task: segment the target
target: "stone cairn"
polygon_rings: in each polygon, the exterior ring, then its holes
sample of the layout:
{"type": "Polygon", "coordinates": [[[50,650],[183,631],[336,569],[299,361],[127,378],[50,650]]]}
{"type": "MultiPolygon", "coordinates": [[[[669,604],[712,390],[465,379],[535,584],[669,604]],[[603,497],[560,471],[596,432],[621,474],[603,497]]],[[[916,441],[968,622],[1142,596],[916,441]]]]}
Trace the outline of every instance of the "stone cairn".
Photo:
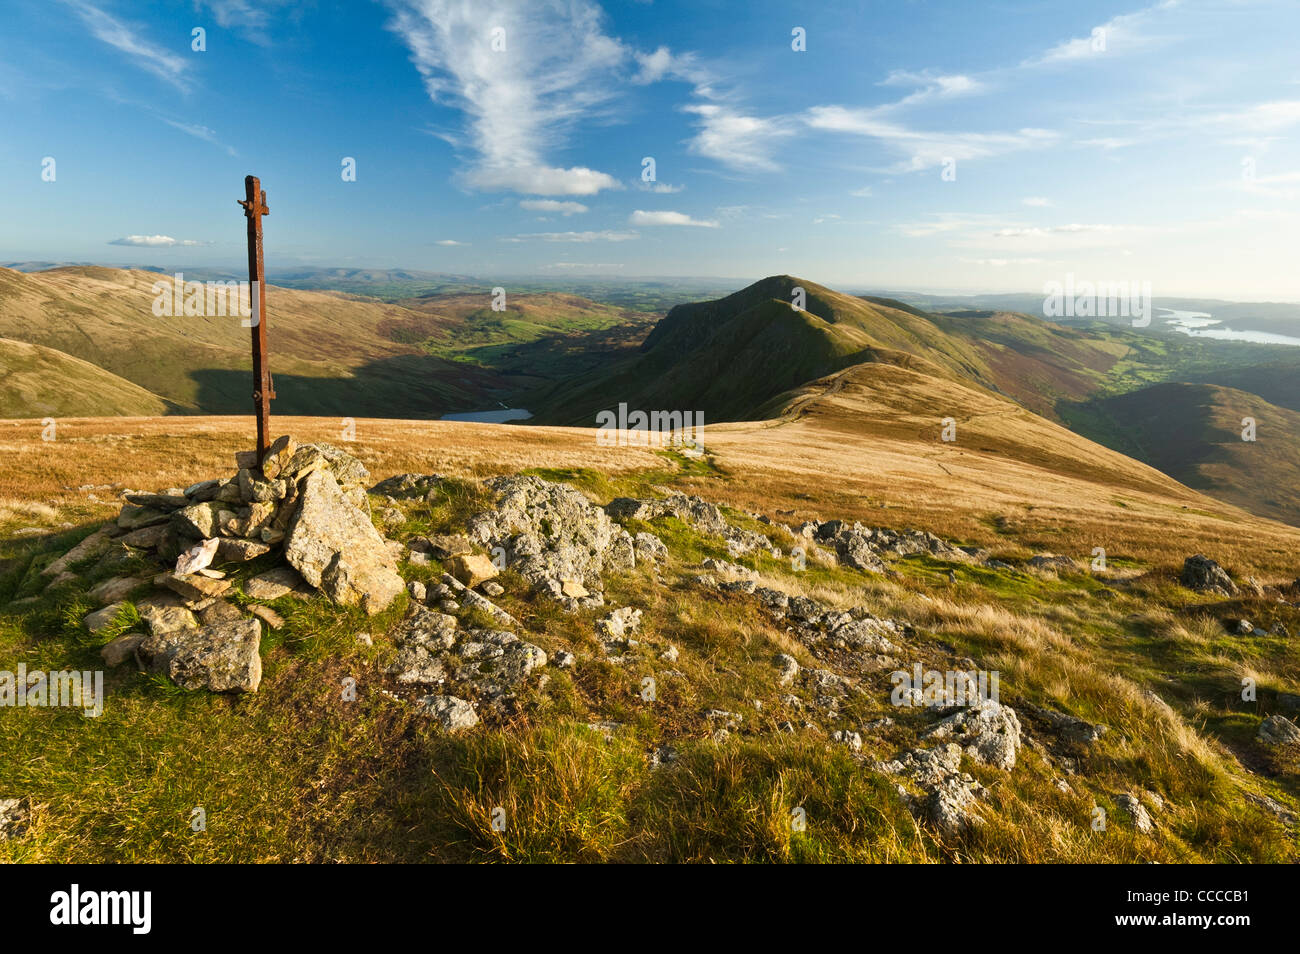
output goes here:
{"type": "Polygon", "coordinates": [[[237,474],[159,493],[127,492],[120,515],[42,571],[57,582],[72,565],[97,555],[148,553],[164,568],[158,575],[113,577],[92,589],[91,596],[109,604],[85,619],[92,633],[112,625],[124,606],[123,598],[149,582],[154,591],[133,601],[148,632],[124,634],[103,648],[104,659],[113,666],[135,656],[144,668],[167,675],[180,686],[218,691],[256,691],[261,677],[260,641],[263,624],[276,628],[284,622],[269,606],[250,606],[251,616],[226,599],[232,586],[221,567],[280,552],[285,563],[248,581],[246,593],[254,599],[268,600],[314,588],[339,605],[358,606],[371,616],[387,607],[405,588],[388,545],[371,521],[365,487],[370,475],[359,460],[325,443],[298,445],[287,435],[275,441],[259,468],[254,452],[236,453],[237,474]]]}

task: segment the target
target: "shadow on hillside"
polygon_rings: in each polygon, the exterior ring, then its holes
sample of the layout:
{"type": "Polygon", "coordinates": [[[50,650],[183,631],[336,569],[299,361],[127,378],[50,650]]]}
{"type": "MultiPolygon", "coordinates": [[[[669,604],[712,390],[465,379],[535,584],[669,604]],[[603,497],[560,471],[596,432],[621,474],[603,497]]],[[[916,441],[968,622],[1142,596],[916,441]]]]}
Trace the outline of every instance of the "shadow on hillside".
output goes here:
{"type": "MultiPolygon", "coordinates": [[[[274,412],[293,415],[417,419],[435,419],[448,412],[474,410],[494,405],[509,389],[498,376],[475,368],[463,367],[426,355],[400,355],[361,365],[348,377],[314,377],[275,371],[272,355],[273,382],[277,396],[272,406],[274,412]]],[[[190,374],[198,386],[197,403],[201,414],[249,413],[252,403],[253,382],[250,370],[204,369],[190,374]]]]}

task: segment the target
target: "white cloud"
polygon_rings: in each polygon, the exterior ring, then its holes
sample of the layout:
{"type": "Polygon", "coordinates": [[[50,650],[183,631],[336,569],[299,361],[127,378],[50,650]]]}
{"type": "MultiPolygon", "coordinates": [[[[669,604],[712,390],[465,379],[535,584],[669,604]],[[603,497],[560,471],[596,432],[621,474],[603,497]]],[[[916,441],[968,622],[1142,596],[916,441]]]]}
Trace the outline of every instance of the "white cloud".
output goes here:
{"type": "Polygon", "coordinates": [[[443,239],[435,242],[436,245],[446,247],[463,247],[470,244],[450,239],[443,239]]]}
{"type": "Polygon", "coordinates": [[[793,124],[785,117],[764,118],[747,114],[725,103],[714,101],[689,104],[682,109],[699,117],[697,134],[689,143],[690,151],[742,171],[775,171],[781,167],[771,158],[780,141],[794,134],[793,124]]]}
{"type": "Polygon", "coordinates": [[[873,194],[871,186],[865,186],[858,189],[852,190],[849,194],[854,197],[863,198],[870,198],[873,194]]]}
{"type": "Polygon", "coordinates": [[[1050,200],[1044,197],[1026,197],[1021,201],[1024,205],[1032,207],[1050,207],[1054,204],[1050,200]]]}
{"type": "Polygon", "coordinates": [[[942,165],[949,159],[960,161],[987,158],[1015,151],[1046,146],[1057,141],[1058,135],[1050,130],[1025,128],[1012,133],[932,132],[911,129],[895,121],[883,118],[879,108],[852,109],[839,106],[817,106],[807,112],[806,121],[813,129],[872,137],[907,157],[895,167],[900,171],[917,171],[942,165]]]}
{"type": "Polygon", "coordinates": [[[1159,38],[1151,33],[1149,29],[1153,21],[1162,13],[1178,6],[1181,0],[1163,0],[1155,5],[1127,14],[1118,15],[1091,30],[1088,36],[1072,38],[1057,44],[1038,56],[1025,61],[1022,66],[1036,66],[1069,63],[1091,58],[1139,51],[1159,42],[1159,38]]]}
{"type": "Polygon", "coordinates": [[[548,199],[526,199],[519,202],[520,207],[528,210],[562,215],[566,217],[575,214],[587,213],[589,207],[581,203],[573,201],[564,201],[548,199]]]}
{"type": "Polygon", "coordinates": [[[489,191],[505,190],[540,195],[588,195],[620,187],[612,175],[585,167],[562,168],[546,164],[544,154],[560,144],[574,123],[605,107],[612,94],[611,78],[629,55],[624,45],[602,32],[603,11],[588,0],[537,0],[526,4],[501,0],[392,0],[395,12],[389,27],[403,38],[432,100],[461,108],[469,120],[469,137],[477,159],[463,177],[468,186],[489,191]],[[493,51],[493,29],[504,30],[505,52],[493,51]]]}
{"type": "Polygon", "coordinates": [[[230,156],[237,156],[236,151],[229,145],[221,141],[216,132],[208,127],[198,123],[186,123],[163,118],[163,122],[184,133],[217,146],[222,149],[230,156]]]}
{"type": "Polygon", "coordinates": [[[639,181],[639,187],[641,190],[657,194],[675,194],[684,191],[685,186],[659,182],[651,182],[639,181]]]}
{"type": "Polygon", "coordinates": [[[993,233],[993,237],[1004,238],[1037,237],[1054,234],[1073,234],[1095,232],[1111,232],[1128,227],[1108,224],[1074,224],[1046,227],[1028,227],[1006,228],[997,230],[993,233]]]}
{"type": "Polygon", "coordinates": [[[654,211],[636,210],[629,216],[629,224],[643,226],[684,226],[714,228],[719,227],[719,222],[711,220],[697,220],[686,214],[674,211],[654,211]]]}
{"type": "Polygon", "coordinates": [[[183,90],[189,88],[184,75],[188,65],[184,58],[146,40],[133,28],[93,5],[82,0],[65,0],[77,13],[95,38],[127,54],[136,65],[183,90]]]}
{"type": "Polygon", "coordinates": [[[914,86],[919,88],[896,103],[888,104],[887,108],[895,108],[913,105],[936,99],[944,99],[983,92],[988,88],[984,81],[962,74],[940,74],[929,71],[915,72],[894,69],[881,84],[888,86],[914,86]]]}
{"type": "Polygon", "coordinates": [[[212,243],[190,240],[178,240],[169,236],[159,234],[157,235],[128,235],[111,241],[107,244],[125,246],[155,248],[168,247],[197,247],[209,245],[212,243]]]}
{"type": "Polygon", "coordinates": [[[601,230],[599,231],[577,231],[532,233],[520,234],[503,240],[511,242],[539,241],[569,243],[587,243],[601,241],[618,242],[632,240],[638,238],[638,233],[629,231],[601,230]]]}

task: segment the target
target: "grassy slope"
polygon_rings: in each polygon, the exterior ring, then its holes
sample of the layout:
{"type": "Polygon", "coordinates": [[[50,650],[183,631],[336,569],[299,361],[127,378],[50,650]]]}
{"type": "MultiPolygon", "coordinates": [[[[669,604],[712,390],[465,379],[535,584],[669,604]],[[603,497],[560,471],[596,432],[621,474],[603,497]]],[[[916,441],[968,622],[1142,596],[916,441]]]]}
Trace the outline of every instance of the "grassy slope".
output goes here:
{"type": "Polygon", "coordinates": [[[55,350],[9,339],[0,339],[0,416],[60,417],[122,415],[127,416],[148,416],[167,413],[168,403],[150,392],[95,365],[55,350]]]}
{"type": "MultiPolygon", "coordinates": [[[[238,318],[154,317],[152,285],[162,277],[152,273],[78,266],[28,274],[0,269],[0,335],[52,348],[93,363],[185,409],[215,412],[243,411],[250,404],[248,371],[251,365],[249,333],[238,318]]],[[[491,373],[452,364],[385,336],[384,327],[412,316],[399,306],[333,294],[270,287],[267,295],[268,336],[280,410],[353,416],[388,413],[411,417],[434,416],[447,410],[478,406],[499,382],[491,373]]]]}
{"type": "Polygon", "coordinates": [[[439,357],[509,375],[514,386],[522,388],[589,371],[608,362],[618,351],[637,346],[653,324],[655,316],[567,294],[551,293],[508,293],[505,311],[492,311],[490,294],[487,290],[480,294],[436,294],[400,301],[414,316],[406,323],[395,323],[386,332],[396,340],[419,343],[424,350],[439,357]]]}
{"type": "MultiPolygon", "coordinates": [[[[710,463],[682,466],[645,450],[595,447],[591,432],[533,428],[522,446],[517,427],[362,420],[354,447],[377,477],[406,470],[472,475],[540,466],[548,478],[570,480],[599,499],[669,485],[788,519],[841,516],[966,533],[1015,563],[1044,544],[1081,556],[1104,529],[1117,574],[1006,572],[919,558],[901,561],[893,581],[814,563],[803,573],[764,555],[755,564],[765,582],[842,606],[859,605],[912,620],[921,633],[912,643],[936,666],[967,655],[1001,672],[1004,702],[1050,704],[1113,727],[1061,793],[1052,782],[1057,772],[1027,747],[1010,776],[971,766],[992,791],[983,831],[955,842],[914,827],[886,779],[868,767],[915,741],[916,724],[888,707],[886,674],[867,675],[849,718],[897,717],[897,726],[866,736],[863,763],[812,734],[752,733],[799,714],[787,711],[767,660],[778,650],[811,659],[745,598],[698,590],[690,564],[722,548],[669,519],[654,525],[677,559],[658,585],[647,568],[609,579],[611,604],[645,608],[644,641],[678,646],[681,658],[623,669],[599,661],[592,613],[570,618],[526,596],[510,578],[503,604],[525,622],[520,634],[549,650],[574,648],[585,661],[526,692],[514,720],[448,739],[382,693],[388,617],[371,621],[312,602],[279,601],[289,626],[264,644],[266,675],[258,695],[244,700],[185,693],[141,675],[113,672],[107,713],[94,723],[63,710],[12,710],[0,722],[0,791],[30,793],[39,806],[33,835],[0,848],[12,860],[544,860],[1295,861],[1294,838],[1244,798],[1263,793],[1297,807],[1298,766],[1259,749],[1250,737],[1276,691],[1300,686],[1300,667],[1283,640],[1226,636],[1222,615],[1278,616],[1295,630],[1292,607],[1249,603],[1224,609],[1171,584],[1182,551],[1203,548],[1240,574],[1291,575],[1300,532],[1228,509],[992,397],[960,424],[958,444],[939,446],[927,402],[935,392],[908,369],[873,367],[806,390],[786,420],[709,429],[710,463]],[[1168,803],[1155,836],[1138,835],[1115,808],[1114,794],[1142,787],[1157,791],[1168,803]],[[708,740],[707,708],[746,712],[746,728],[725,743],[708,740]],[[645,754],[668,742],[679,752],[674,768],[649,768],[645,754]],[[638,700],[639,679],[654,673],[662,689],[654,707],[638,700]],[[1260,704],[1241,703],[1238,690],[1243,674],[1259,679],[1260,704]],[[605,718],[626,725],[610,743],[584,725],[605,718]],[[1094,804],[1111,813],[1104,836],[1089,830],[1094,804]],[[810,831],[790,833],[789,810],[805,807],[810,831]],[[343,677],[358,679],[359,702],[341,701],[343,677]],[[1170,716],[1140,695],[1152,688],[1175,707],[1170,716]],[[189,831],[193,807],[205,807],[208,831],[189,831]],[[507,832],[491,830],[494,807],[507,808],[507,832]],[[376,646],[357,647],[353,634],[369,629],[376,646]],[[1028,445],[1044,447],[1040,459],[1023,460],[1028,445]]],[[[9,521],[92,524],[113,509],[57,489],[66,477],[165,486],[228,470],[229,452],[246,440],[246,421],[198,419],[71,422],[68,441],[43,446],[30,424],[4,428],[3,448],[33,508],[9,521]]],[[[96,647],[79,626],[86,580],[53,592],[23,615],[0,611],[0,658],[42,667],[93,666],[96,647]]],[[[75,535],[4,541],[3,599],[75,535]]],[[[405,505],[406,533],[450,529],[475,505],[469,484],[451,498],[405,505]]],[[[332,421],[282,421],[302,439],[334,437],[332,421]]]]}
{"type": "Polygon", "coordinates": [[[1272,405],[1255,394],[1207,384],[1166,383],[1081,405],[1075,412],[1074,427],[1084,433],[1095,432],[1099,439],[1154,466],[1183,483],[1275,519],[1300,525],[1300,412],[1272,405]],[[1243,419],[1248,416],[1256,421],[1256,440],[1243,441],[1243,419]]]}
{"type": "Polygon", "coordinates": [[[894,300],[848,296],[790,275],[765,279],[726,298],[675,307],[646,339],[639,354],[540,396],[536,403],[543,421],[587,425],[597,411],[625,401],[633,408],[702,411],[706,420],[741,420],[761,417],[771,399],[785,391],[855,363],[885,360],[895,363],[908,357],[928,363],[938,376],[971,382],[1014,397],[1040,413],[1049,414],[1059,396],[1091,393],[1127,346],[1106,335],[1066,330],[1027,316],[1004,314],[929,315],[894,300]],[[790,305],[796,286],[806,291],[805,310],[795,311],[790,305]]]}

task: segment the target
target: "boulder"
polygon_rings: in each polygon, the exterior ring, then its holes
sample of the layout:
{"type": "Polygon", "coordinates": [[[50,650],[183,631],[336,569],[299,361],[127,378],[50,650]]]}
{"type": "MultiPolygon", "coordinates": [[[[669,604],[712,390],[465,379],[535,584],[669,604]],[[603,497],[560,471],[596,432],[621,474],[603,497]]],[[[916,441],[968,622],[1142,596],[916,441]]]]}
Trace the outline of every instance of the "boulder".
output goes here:
{"type": "Polygon", "coordinates": [[[1145,806],[1132,794],[1125,793],[1116,796],[1116,803],[1130,818],[1135,828],[1141,833],[1151,833],[1154,829],[1154,824],[1145,806]]]}
{"type": "Polygon", "coordinates": [[[115,621],[118,615],[124,608],[126,604],[117,602],[89,614],[84,619],[85,624],[91,634],[95,634],[111,626],[115,621]]]}
{"type": "Polygon", "coordinates": [[[948,716],[927,733],[925,737],[959,743],[967,754],[978,761],[1009,771],[1015,766],[1017,752],[1021,745],[1021,727],[1014,710],[992,699],[984,699],[975,705],[964,708],[948,716]]]}
{"type": "Polygon", "coordinates": [[[1257,737],[1263,743],[1273,745],[1300,746],[1300,727],[1285,717],[1279,714],[1274,714],[1263,720],[1258,730],[1257,737]]]}
{"type": "Polygon", "coordinates": [[[187,689],[204,688],[214,692],[255,692],[259,686],[262,673],[260,654],[261,623],[254,619],[242,619],[205,626],[195,629],[179,629],[169,633],[151,635],[138,646],[140,657],[153,671],[167,674],[177,685],[187,689]]]}
{"type": "Polygon", "coordinates": [[[101,648],[100,653],[107,667],[112,668],[118,666],[134,656],[137,649],[145,637],[139,633],[128,633],[113,640],[101,648]]]}
{"type": "Polygon", "coordinates": [[[331,471],[317,468],[302,480],[299,503],[285,539],[285,558],[310,585],[317,587],[335,602],[344,605],[360,605],[367,614],[378,613],[389,605],[405,588],[382,538],[367,515],[345,498],[339,483],[331,471]]]}
{"type": "Polygon", "coordinates": [[[104,603],[111,603],[123,600],[136,588],[147,582],[147,578],[119,576],[107,579],[97,584],[89,590],[89,596],[99,602],[104,603]]]}
{"type": "Polygon", "coordinates": [[[471,728],[478,724],[479,720],[474,708],[469,702],[453,696],[439,695],[428,695],[419,700],[419,710],[422,714],[432,717],[445,731],[453,731],[471,728]]]}
{"type": "Polygon", "coordinates": [[[448,562],[448,569],[457,579],[467,586],[476,586],[497,576],[499,572],[495,564],[487,556],[471,553],[452,557],[448,562]]]}
{"type": "Polygon", "coordinates": [[[63,556],[53,561],[41,571],[41,575],[53,577],[67,571],[70,566],[93,557],[102,555],[112,544],[112,534],[106,530],[102,529],[85,538],[63,556]]]}
{"type": "Polygon", "coordinates": [[[1236,596],[1239,589],[1218,563],[1200,554],[1186,558],[1179,582],[1184,586],[1195,591],[1217,593],[1227,596],[1236,596]]]}
{"type": "Polygon", "coordinates": [[[245,584],[245,592],[251,599],[266,600],[273,600],[299,590],[306,585],[301,575],[291,567],[280,567],[252,578],[245,584]]]}
{"type": "Polygon", "coordinates": [[[180,535],[205,539],[217,536],[220,515],[225,505],[219,501],[211,501],[192,505],[174,512],[170,519],[170,525],[180,535]]]}

